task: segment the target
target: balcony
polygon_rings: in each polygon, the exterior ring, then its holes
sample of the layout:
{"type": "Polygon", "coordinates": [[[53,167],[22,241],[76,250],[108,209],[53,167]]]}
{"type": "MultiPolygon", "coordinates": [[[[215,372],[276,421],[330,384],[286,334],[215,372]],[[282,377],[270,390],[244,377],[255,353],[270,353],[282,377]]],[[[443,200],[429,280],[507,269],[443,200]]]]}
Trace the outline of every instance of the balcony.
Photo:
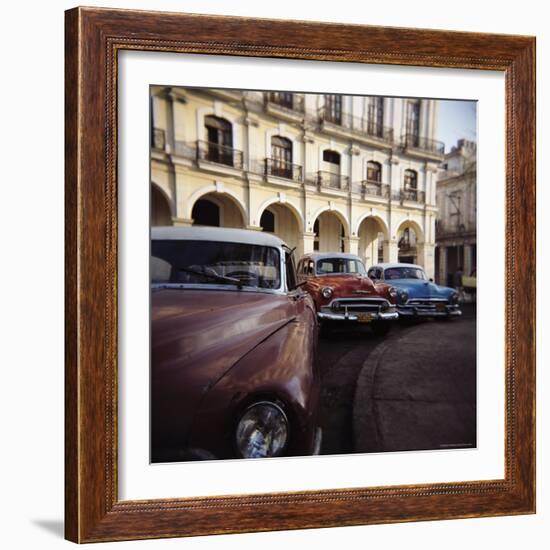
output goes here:
{"type": "Polygon", "coordinates": [[[174,154],[179,157],[181,157],[190,160],[196,160],[196,143],[192,142],[176,141],[175,144],[174,154]]]}
{"type": "Polygon", "coordinates": [[[443,142],[419,136],[415,134],[408,133],[401,137],[401,146],[408,152],[414,153],[415,152],[427,155],[437,160],[441,160],[444,154],[445,146],[443,142]]]}
{"type": "Polygon", "coordinates": [[[197,161],[205,161],[217,164],[219,164],[239,169],[243,168],[243,152],[230,147],[207,141],[198,140],[196,148],[196,157],[197,161]]]}
{"type": "Polygon", "coordinates": [[[266,113],[273,115],[291,122],[298,122],[302,121],[305,115],[305,99],[303,95],[285,92],[268,92],[264,94],[264,106],[266,113]]]}
{"type": "Polygon", "coordinates": [[[414,189],[410,189],[406,190],[402,189],[392,193],[392,199],[401,202],[408,201],[423,204],[425,203],[425,192],[414,189]]]}
{"type": "Polygon", "coordinates": [[[363,180],[361,183],[361,194],[363,199],[368,197],[372,197],[389,198],[389,185],[383,184],[379,181],[367,180],[363,180]]]}
{"type": "Polygon", "coordinates": [[[151,144],[153,149],[164,151],[166,146],[166,134],[165,130],[157,128],[153,128],[152,137],[151,135],[152,142],[151,144]]]}
{"type": "Polygon", "coordinates": [[[319,120],[322,130],[342,136],[352,133],[358,138],[369,143],[385,144],[389,145],[393,143],[394,135],[393,128],[384,126],[381,122],[381,113],[373,114],[367,118],[355,116],[348,113],[330,110],[323,106],[319,110],[319,120]]]}
{"type": "Polygon", "coordinates": [[[317,171],[317,183],[320,188],[326,188],[344,191],[347,191],[349,188],[349,177],[336,173],[325,171],[317,171]]]}
{"type": "Polygon", "coordinates": [[[264,175],[267,177],[274,177],[281,178],[295,182],[300,183],[302,182],[302,166],[278,159],[266,158],[264,162],[264,175]]]}

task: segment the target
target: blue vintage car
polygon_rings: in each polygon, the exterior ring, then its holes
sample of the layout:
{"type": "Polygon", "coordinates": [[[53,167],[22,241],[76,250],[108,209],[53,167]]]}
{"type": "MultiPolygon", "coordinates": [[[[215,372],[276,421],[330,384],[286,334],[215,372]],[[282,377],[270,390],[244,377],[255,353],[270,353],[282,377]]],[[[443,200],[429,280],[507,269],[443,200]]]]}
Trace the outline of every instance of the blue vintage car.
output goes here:
{"type": "Polygon", "coordinates": [[[400,263],[380,263],[369,268],[368,273],[369,278],[377,282],[385,282],[390,284],[398,290],[397,306],[400,317],[408,318],[421,317],[446,317],[461,316],[459,305],[459,294],[455,289],[437,285],[427,277],[422,267],[414,264],[400,263]]]}

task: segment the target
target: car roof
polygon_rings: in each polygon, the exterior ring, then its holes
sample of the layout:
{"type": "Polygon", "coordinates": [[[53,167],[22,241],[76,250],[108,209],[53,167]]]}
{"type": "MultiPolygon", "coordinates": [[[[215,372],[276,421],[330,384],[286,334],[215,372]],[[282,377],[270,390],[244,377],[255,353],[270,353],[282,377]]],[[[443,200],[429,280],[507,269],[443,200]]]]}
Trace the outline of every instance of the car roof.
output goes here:
{"type": "Polygon", "coordinates": [[[230,228],[199,226],[184,227],[166,226],[157,226],[151,228],[151,240],[189,240],[230,242],[247,244],[264,246],[279,247],[286,245],[284,241],[272,234],[260,231],[230,228]]]}
{"type": "Polygon", "coordinates": [[[309,253],[303,255],[300,259],[309,258],[316,260],[328,258],[339,258],[361,260],[357,255],[349,253],[335,252],[313,252],[309,253]]]}
{"type": "Polygon", "coordinates": [[[425,269],[421,266],[416,264],[406,263],[397,263],[385,262],[387,263],[382,263],[374,264],[371,268],[375,267],[379,267],[384,269],[391,268],[405,267],[421,269],[421,270],[425,269]]]}

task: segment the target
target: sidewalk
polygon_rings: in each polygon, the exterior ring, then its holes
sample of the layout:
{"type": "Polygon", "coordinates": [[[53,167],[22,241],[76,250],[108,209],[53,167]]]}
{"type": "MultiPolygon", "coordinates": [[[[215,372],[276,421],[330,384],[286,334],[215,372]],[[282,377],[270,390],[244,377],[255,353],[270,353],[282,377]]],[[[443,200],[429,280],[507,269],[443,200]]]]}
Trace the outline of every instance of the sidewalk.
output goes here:
{"type": "Polygon", "coordinates": [[[354,402],[353,417],[354,441],[355,452],[376,452],[449,448],[470,448],[476,446],[476,347],[475,316],[467,316],[456,320],[427,322],[412,326],[388,338],[373,351],[365,362],[357,380],[354,402]]]}

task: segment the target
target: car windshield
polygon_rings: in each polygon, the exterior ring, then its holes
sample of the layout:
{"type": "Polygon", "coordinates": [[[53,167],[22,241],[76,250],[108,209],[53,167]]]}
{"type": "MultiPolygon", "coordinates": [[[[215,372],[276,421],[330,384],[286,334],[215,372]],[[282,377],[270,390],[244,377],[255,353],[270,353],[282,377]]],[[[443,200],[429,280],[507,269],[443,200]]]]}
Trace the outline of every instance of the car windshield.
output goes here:
{"type": "Polygon", "coordinates": [[[365,274],[365,268],[361,261],[356,259],[344,258],[324,258],[317,261],[316,272],[318,275],[331,274],[345,274],[349,273],[354,274],[365,274]]]}
{"type": "Polygon", "coordinates": [[[426,276],[423,270],[419,268],[411,267],[396,267],[394,268],[389,268],[385,270],[385,280],[406,279],[415,279],[426,280],[426,276]]]}
{"type": "Polygon", "coordinates": [[[279,251],[272,247],[229,242],[181,240],[153,240],[151,246],[151,282],[158,285],[175,284],[230,285],[238,288],[247,287],[266,289],[277,289],[281,287],[280,258],[279,251]]]}

